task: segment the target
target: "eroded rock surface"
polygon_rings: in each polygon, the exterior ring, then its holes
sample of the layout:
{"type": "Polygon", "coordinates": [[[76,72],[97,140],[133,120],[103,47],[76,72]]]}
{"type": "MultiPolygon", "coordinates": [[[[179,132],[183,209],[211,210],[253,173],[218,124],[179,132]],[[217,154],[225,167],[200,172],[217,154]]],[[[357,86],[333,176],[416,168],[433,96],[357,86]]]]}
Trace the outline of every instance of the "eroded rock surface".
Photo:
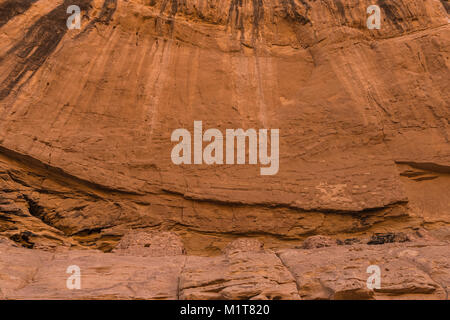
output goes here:
{"type": "Polygon", "coordinates": [[[313,250],[288,250],[280,253],[280,258],[287,267],[295,275],[297,283],[301,283],[299,294],[304,299],[448,299],[450,268],[449,260],[450,248],[448,244],[427,246],[411,244],[407,245],[398,245],[388,244],[381,246],[358,245],[347,247],[324,248],[313,250]],[[370,290],[367,286],[367,280],[371,274],[366,271],[370,265],[376,265],[380,267],[381,273],[381,288],[370,290]]]}
{"type": "Polygon", "coordinates": [[[228,245],[223,256],[209,258],[203,257],[189,257],[183,270],[180,281],[181,298],[186,299],[261,299],[286,300],[299,299],[295,281],[293,277],[274,252],[269,252],[262,249],[263,245],[259,241],[252,239],[238,239],[228,245]]]}
{"type": "Polygon", "coordinates": [[[4,299],[193,299],[447,299],[450,286],[450,242],[437,241],[428,245],[424,242],[393,243],[375,246],[371,245],[358,245],[305,249],[287,249],[276,252],[253,248],[241,249],[213,257],[170,255],[159,257],[123,255],[92,250],[66,250],[53,253],[41,250],[23,248],[8,240],[0,239],[0,296],[4,299]],[[74,265],[80,268],[81,290],[69,290],[66,284],[72,273],[67,273],[67,268],[74,265]],[[366,282],[371,274],[366,269],[373,264],[380,268],[381,288],[369,289],[366,282]]]}
{"type": "Polygon", "coordinates": [[[180,238],[176,234],[168,232],[152,233],[136,231],[138,232],[131,232],[122,237],[113,252],[123,255],[148,256],[171,256],[182,255],[184,252],[184,246],[180,238]]]}
{"type": "Polygon", "coordinates": [[[316,236],[309,237],[303,242],[302,247],[305,249],[311,249],[316,248],[329,247],[337,245],[337,241],[336,240],[329,237],[324,236],[320,235],[316,235],[316,236]]]}

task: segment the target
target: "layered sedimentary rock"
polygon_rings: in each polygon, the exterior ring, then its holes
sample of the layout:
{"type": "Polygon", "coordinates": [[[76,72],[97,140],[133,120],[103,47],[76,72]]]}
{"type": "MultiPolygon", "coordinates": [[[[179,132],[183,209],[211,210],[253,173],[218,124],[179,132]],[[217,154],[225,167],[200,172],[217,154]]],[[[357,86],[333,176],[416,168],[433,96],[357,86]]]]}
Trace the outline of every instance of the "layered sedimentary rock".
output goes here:
{"type": "MultiPolygon", "coordinates": [[[[449,1],[423,0],[320,0],[220,0],[36,0],[22,1],[0,0],[0,234],[27,248],[54,250],[61,248],[96,248],[109,253],[130,229],[172,231],[179,235],[188,255],[218,255],[230,241],[245,234],[263,241],[266,247],[276,250],[298,246],[306,236],[321,234],[335,238],[367,237],[376,232],[408,232],[420,226],[435,231],[450,224],[449,64],[449,1]],[[275,176],[260,176],[260,165],[174,165],[171,159],[171,132],[182,127],[192,132],[195,120],[203,122],[204,128],[231,129],[280,129],[279,170],[275,176]],[[66,23],[69,5],[78,5],[82,11],[81,30],[68,30],[66,23]],[[374,3],[381,7],[381,29],[368,30],[366,8],[374,3]]],[[[297,255],[286,254],[286,259],[297,260],[297,255]]],[[[295,280],[283,278],[287,286],[295,280]]]]}

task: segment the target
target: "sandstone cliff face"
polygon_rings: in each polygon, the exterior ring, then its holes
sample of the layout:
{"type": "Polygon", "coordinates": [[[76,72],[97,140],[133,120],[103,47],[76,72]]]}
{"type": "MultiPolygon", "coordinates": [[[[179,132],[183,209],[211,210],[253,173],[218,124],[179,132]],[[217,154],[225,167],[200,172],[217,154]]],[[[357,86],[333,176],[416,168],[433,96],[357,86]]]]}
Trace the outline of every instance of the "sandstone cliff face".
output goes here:
{"type": "MultiPolygon", "coordinates": [[[[293,248],[309,235],[324,234],[337,238],[366,237],[375,232],[410,231],[419,227],[445,230],[450,224],[450,153],[449,134],[450,62],[449,1],[425,0],[272,0],[0,0],[0,234],[27,248],[52,250],[59,247],[95,248],[110,252],[129,229],[173,231],[181,237],[188,255],[218,255],[231,240],[244,235],[262,240],[269,249],[293,248]],[[256,165],[174,165],[171,160],[171,133],[180,127],[192,131],[194,120],[202,120],[204,128],[280,129],[280,168],[277,175],[261,176],[256,165]],[[382,12],[381,30],[369,30],[366,26],[368,5],[378,4],[382,12]],[[82,8],[81,30],[67,30],[67,7],[74,4],[82,8]]],[[[294,279],[282,276],[289,292],[294,279]]],[[[296,255],[286,254],[286,259],[299,259],[296,255]]]]}

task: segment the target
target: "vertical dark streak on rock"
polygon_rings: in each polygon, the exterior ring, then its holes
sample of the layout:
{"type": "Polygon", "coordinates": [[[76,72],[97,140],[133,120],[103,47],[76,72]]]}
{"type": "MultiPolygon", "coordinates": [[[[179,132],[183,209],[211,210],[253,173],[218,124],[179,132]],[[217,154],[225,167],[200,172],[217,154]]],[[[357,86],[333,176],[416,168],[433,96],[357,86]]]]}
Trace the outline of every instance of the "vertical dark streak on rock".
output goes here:
{"type": "Polygon", "coordinates": [[[175,17],[178,11],[178,0],[171,0],[171,9],[169,17],[171,18],[169,21],[170,33],[173,34],[173,32],[175,25],[175,19],[172,18],[175,17]]]}
{"type": "Polygon", "coordinates": [[[345,9],[341,1],[340,0],[336,0],[335,3],[338,10],[338,12],[341,16],[345,17],[345,9]]]}
{"type": "Polygon", "coordinates": [[[170,6],[171,4],[169,15],[171,17],[175,15],[178,11],[178,4],[179,6],[178,0],[163,0],[162,5],[161,3],[160,13],[158,14],[163,15],[167,7],[168,2],[170,1],[170,6]]]}
{"type": "Polygon", "coordinates": [[[307,0],[299,0],[303,5],[305,8],[306,9],[306,13],[308,13],[310,11],[311,7],[308,2],[307,0]]]}
{"type": "Polygon", "coordinates": [[[112,18],[117,8],[117,0],[105,0],[103,4],[102,9],[98,17],[94,18],[87,26],[83,31],[83,32],[78,35],[77,38],[83,34],[90,31],[97,23],[108,25],[112,18]]]}
{"type": "MultiPolygon", "coordinates": [[[[7,55],[15,55],[19,58],[19,62],[15,65],[12,71],[0,85],[0,101],[6,98],[23,78],[27,74],[31,73],[26,82],[34,75],[54,51],[68,30],[66,25],[67,17],[66,8],[73,4],[77,5],[83,10],[87,9],[91,0],[66,0],[60,5],[44,16],[40,18],[30,27],[25,35],[15,46],[8,50],[7,55]]],[[[0,61],[6,58],[2,57],[0,61]]]]}
{"type": "Polygon", "coordinates": [[[161,24],[166,24],[166,22],[169,26],[169,33],[172,34],[174,29],[175,23],[175,19],[172,18],[176,16],[179,8],[179,0],[168,0],[164,0],[161,5],[160,11],[159,13],[159,17],[156,17],[155,23],[155,27],[159,29],[161,34],[164,32],[161,29],[161,24]],[[163,16],[169,2],[170,1],[170,10],[168,14],[169,19],[168,20],[160,18],[163,16]]]}
{"type": "MultiPolygon", "coordinates": [[[[293,11],[296,18],[296,20],[301,21],[299,22],[303,25],[310,23],[310,21],[307,17],[302,15],[297,11],[297,7],[294,0],[290,0],[293,11]]],[[[309,4],[305,3],[305,1],[301,1],[301,2],[305,7],[306,11],[306,15],[308,13],[309,9],[310,9],[309,4]]]]}
{"type": "Polygon", "coordinates": [[[348,23],[347,22],[345,11],[345,9],[343,3],[342,4],[341,0],[336,0],[335,3],[338,10],[339,16],[343,18],[344,20],[344,24],[348,23]]]}
{"type": "Polygon", "coordinates": [[[386,0],[378,0],[379,5],[382,11],[382,17],[383,19],[383,14],[394,24],[395,28],[403,32],[403,28],[399,23],[400,20],[402,15],[398,12],[397,13],[397,8],[391,3],[387,3],[386,0]]]}
{"type": "Polygon", "coordinates": [[[245,32],[243,24],[243,20],[242,15],[239,8],[242,8],[243,2],[242,0],[231,0],[229,11],[228,15],[227,24],[238,29],[241,33],[241,40],[244,40],[244,32],[245,32]],[[233,21],[233,15],[235,15],[235,20],[233,24],[233,21]]]}
{"type": "Polygon", "coordinates": [[[168,0],[163,0],[162,5],[161,3],[160,14],[161,16],[164,12],[166,8],[168,0]]]}
{"type": "Polygon", "coordinates": [[[177,14],[178,10],[178,0],[171,0],[171,16],[175,16],[177,14]]]}
{"type": "Polygon", "coordinates": [[[0,28],[4,25],[10,20],[16,16],[22,14],[28,10],[31,6],[31,5],[37,1],[38,0],[7,0],[7,1],[0,4],[0,28]]]}
{"type": "Polygon", "coordinates": [[[105,24],[109,24],[109,23],[112,19],[112,17],[114,14],[117,8],[117,0],[105,0],[101,11],[99,17],[97,17],[94,21],[105,24]]]}
{"type": "Polygon", "coordinates": [[[253,30],[252,34],[253,40],[257,39],[259,35],[260,30],[259,29],[259,25],[260,21],[264,18],[264,11],[263,0],[252,0],[253,2],[253,30]]]}

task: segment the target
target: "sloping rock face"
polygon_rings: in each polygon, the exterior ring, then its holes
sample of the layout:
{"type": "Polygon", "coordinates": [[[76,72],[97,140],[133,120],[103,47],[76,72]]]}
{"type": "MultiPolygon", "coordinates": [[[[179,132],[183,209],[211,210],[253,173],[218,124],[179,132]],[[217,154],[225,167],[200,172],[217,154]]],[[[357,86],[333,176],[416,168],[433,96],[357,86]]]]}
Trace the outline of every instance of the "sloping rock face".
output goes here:
{"type": "MultiPolygon", "coordinates": [[[[111,264],[129,262],[116,258],[155,259],[178,269],[178,257],[185,251],[192,266],[181,278],[188,287],[138,294],[133,297],[207,297],[211,290],[190,292],[204,283],[191,275],[198,265],[222,271],[248,258],[268,276],[275,269],[303,258],[296,254],[251,253],[225,258],[221,252],[233,239],[246,235],[263,242],[267,251],[298,247],[307,236],[322,235],[329,238],[307,242],[304,246],[334,252],[334,239],[343,238],[366,238],[375,233],[409,232],[421,226],[440,233],[443,242],[450,223],[450,145],[449,141],[450,61],[449,2],[445,0],[318,0],[0,0],[0,234],[22,247],[50,251],[91,248],[113,253],[107,256],[111,264]],[[279,169],[276,175],[261,175],[259,165],[175,165],[171,159],[173,131],[182,127],[194,133],[194,121],[202,121],[203,129],[279,129],[279,169]],[[137,229],[142,232],[171,231],[170,245],[143,247],[128,244],[122,237],[137,229]],[[367,7],[375,4],[381,8],[381,29],[367,29],[367,7]],[[67,29],[68,6],[77,4],[81,10],[81,30],[67,29]],[[201,256],[217,255],[203,264],[201,256]],[[171,251],[170,258],[159,257],[166,250],[171,251]]],[[[293,290],[292,285],[309,266],[303,265],[277,280],[267,278],[259,291],[250,290],[241,295],[238,278],[225,279],[232,289],[214,287],[212,296],[241,298],[255,296],[271,298],[373,296],[348,288],[342,289],[326,284],[321,293],[293,290]],[[278,285],[287,294],[277,295],[278,285]]],[[[410,289],[425,294],[428,277],[410,289]]],[[[94,261],[99,253],[81,250],[66,255],[88,254],[94,261]]],[[[52,255],[36,251],[36,264],[52,255]]],[[[169,268],[161,265],[161,271],[176,279],[169,268]]],[[[337,251],[335,265],[346,261],[337,251]]],[[[29,252],[16,247],[7,252],[29,252]]]]}

